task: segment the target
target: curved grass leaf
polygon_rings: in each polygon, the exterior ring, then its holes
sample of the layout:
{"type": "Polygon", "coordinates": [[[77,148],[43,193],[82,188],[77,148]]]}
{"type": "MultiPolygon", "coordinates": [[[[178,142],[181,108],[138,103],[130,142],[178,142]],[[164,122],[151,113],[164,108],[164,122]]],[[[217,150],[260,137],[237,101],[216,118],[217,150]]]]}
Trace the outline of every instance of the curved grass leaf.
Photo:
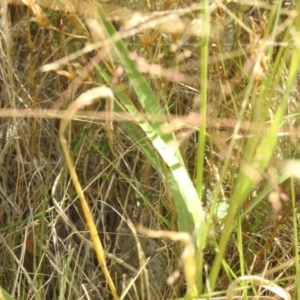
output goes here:
{"type": "Polygon", "coordinates": [[[16,300],[9,294],[8,294],[0,285],[0,300],[16,300]]]}
{"type": "MultiPolygon", "coordinates": [[[[179,228],[192,234],[194,228],[199,229],[204,222],[204,214],[200,200],[184,165],[182,158],[178,149],[173,152],[167,143],[174,141],[174,134],[161,134],[159,131],[159,126],[167,121],[161,123],[153,122],[150,117],[143,119],[134,105],[120,92],[118,92],[112,87],[115,91],[117,97],[121,100],[122,104],[132,116],[145,133],[170,169],[172,176],[171,187],[174,192],[175,199],[178,210],[179,228]]],[[[112,24],[108,21],[105,13],[101,6],[98,7],[98,13],[103,25],[109,36],[116,41],[113,46],[118,57],[129,78],[130,82],[138,97],[140,103],[147,117],[155,114],[163,115],[163,111],[159,105],[154,94],[146,80],[138,70],[134,61],[130,59],[128,50],[121,39],[116,39],[117,34],[112,24]]],[[[156,153],[152,149],[151,154],[148,151],[148,157],[153,164],[156,153]]],[[[133,139],[136,141],[137,129],[131,133],[133,139]]],[[[159,172],[161,175],[165,172],[160,168],[159,172]]],[[[157,163],[154,167],[158,167],[157,163]]]]}

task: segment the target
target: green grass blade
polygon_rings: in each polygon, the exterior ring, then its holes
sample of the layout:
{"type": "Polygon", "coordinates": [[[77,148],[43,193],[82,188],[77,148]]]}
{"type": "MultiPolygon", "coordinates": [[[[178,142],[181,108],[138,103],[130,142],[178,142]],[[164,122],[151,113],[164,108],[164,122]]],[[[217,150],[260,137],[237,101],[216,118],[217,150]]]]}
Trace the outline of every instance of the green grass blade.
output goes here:
{"type": "MultiPolygon", "coordinates": [[[[176,149],[174,153],[167,143],[174,141],[174,134],[160,134],[159,129],[160,125],[165,122],[153,122],[150,117],[149,120],[141,117],[138,111],[131,102],[126,97],[122,97],[121,93],[116,93],[117,97],[121,100],[122,104],[133,117],[145,133],[170,169],[176,185],[176,189],[181,197],[176,204],[178,208],[184,204],[192,217],[191,224],[187,229],[187,221],[179,216],[179,226],[181,230],[184,229],[191,233],[193,227],[199,229],[204,221],[204,212],[198,196],[184,165],[180,152],[176,149]]],[[[157,101],[156,97],[148,84],[146,80],[138,70],[134,61],[129,57],[129,53],[122,40],[117,40],[114,44],[114,49],[118,56],[126,72],[142,106],[147,116],[155,114],[159,114],[163,116],[163,112],[157,101]]],[[[99,15],[106,30],[109,36],[113,38],[117,34],[112,24],[108,21],[104,11],[99,5],[99,15]]],[[[184,212],[184,219],[188,215],[184,212]]]]}
{"type": "Polygon", "coordinates": [[[14,298],[10,295],[0,286],[0,300],[14,300],[14,298]]]}
{"type": "Polygon", "coordinates": [[[218,276],[222,261],[231,232],[234,219],[240,206],[249,194],[252,188],[259,178],[267,166],[276,145],[278,132],[282,124],[285,114],[287,103],[297,74],[298,66],[300,62],[300,52],[298,48],[298,51],[295,51],[292,58],[291,65],[287,82],[287,90],[284,94],[280,106],[277,111],[269,131],[263,139],[256,151],[254,158],[251,161],[251,165],[246,163],[249,161],[249,157],[241,168],[231,199],[228,213],[219,245],[219,250],[215,259],[210,277],[210,283],[212,290],[214,289],[218,276]]]}

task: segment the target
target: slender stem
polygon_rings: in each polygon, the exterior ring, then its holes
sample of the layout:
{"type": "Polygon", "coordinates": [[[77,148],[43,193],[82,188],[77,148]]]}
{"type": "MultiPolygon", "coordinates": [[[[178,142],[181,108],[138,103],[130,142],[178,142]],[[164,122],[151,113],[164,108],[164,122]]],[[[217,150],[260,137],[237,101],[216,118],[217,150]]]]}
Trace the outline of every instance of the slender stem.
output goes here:
{"type": "MultiPolygon", "coordinates": [[[[210,13],[209,0],[203,0],[202,20],[203,24],[203,34],[201,37],[201,48],[200,59],[201,71],[200,84],[201,88],[200,105],[200,120],[198,140],[197,159],[196,189],[198,196],[201,201],[202,197],[202,188],[203,180],[204,160],[205,152],[206,120],[207,99],[208,81],[208,70],[209,48],[210,17],[210,13]]],[[[197,280],[198,291],[202,291],[202,278],[203,258],[203,254],[202,249],[204,248],[205,240],[202,234],[204,230],[203,227],[198,233],[196,244],[197,244],[197,250],[196,254],[197,260],[197,268],[198,282],[197,280]]],[[[204,227],[204,221],[202,224],[204,227]]]]}
{"type": "Polygon", "coordinates": [[[109,272],[106,265],[106,260],[104,250],[100,238],[98,234],[97,228],[94,222],[92,214],[88,204],[86,200],[73,163],[68,148],[68,143],[64,135],[67,126],[74,115],[78,110],[92,103],[94,99],[102,97],[109,98],[109,101],[112,101],[113,97],[113,93],[109,88],[105,87],[98,87],[90,90],[80,95],[69,107],[65,113],[63,119],[61,120],[59,132],[59,137],[66,159],[67,165],[69,169],[70,174],[81,204],[82,208],[92,240],[95,250],[98,261],[107,282],[111,290],[113,297],[115,300],[119,299],[117,292],[109,272]]]}

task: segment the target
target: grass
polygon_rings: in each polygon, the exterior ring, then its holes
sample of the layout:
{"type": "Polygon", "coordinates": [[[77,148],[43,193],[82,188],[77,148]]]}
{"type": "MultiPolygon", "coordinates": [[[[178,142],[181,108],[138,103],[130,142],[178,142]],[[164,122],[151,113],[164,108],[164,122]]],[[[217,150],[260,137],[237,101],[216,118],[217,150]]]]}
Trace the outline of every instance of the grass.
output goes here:
{"type": "Polygon", "coordinates": [[[73,1],[73,13],[67,13],[65,8],[13,6],[3,5],[4,19],[1,29],[1,93],[2,99],[0,131],[2,135],[0,181],[1,200],[0,221],[1,256],[0,299],[225,299],[262,299],[276,295],[286,299],[299,299],[298,216],[298,105],[296,100],[299,93],[298,73],[299,55],[297,4],[288,6],[284,2],[230,3],[204,1],[200,3],[182,0],[113,4],[87,4],[73,1]]]}

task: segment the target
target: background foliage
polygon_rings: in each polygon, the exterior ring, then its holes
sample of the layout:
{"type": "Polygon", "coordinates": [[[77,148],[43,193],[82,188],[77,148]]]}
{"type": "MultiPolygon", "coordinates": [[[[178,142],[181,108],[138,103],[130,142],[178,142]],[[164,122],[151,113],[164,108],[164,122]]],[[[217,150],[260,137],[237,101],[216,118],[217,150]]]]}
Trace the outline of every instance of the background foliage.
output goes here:
{"type": "Polygon", "coordinates": [[[0,273],[1,299],[109,299],[113,298],[142,299],[215,298],[237,296],[241,299],[274,299],[274,294],[285,299],[299,299],[298,220],[298,110],[299,20],[297,3],[280,1],[243,2],[201,1],[112,1],[105,3],[94,1],[50,1],[4,1],[1,5],[0,92],[1,96],[0,125],[1,134],[0,171],[0,234],[1,244],[0,273]],[[87,205],[91,215],[85,214],[82,205],[87,205]]]}

